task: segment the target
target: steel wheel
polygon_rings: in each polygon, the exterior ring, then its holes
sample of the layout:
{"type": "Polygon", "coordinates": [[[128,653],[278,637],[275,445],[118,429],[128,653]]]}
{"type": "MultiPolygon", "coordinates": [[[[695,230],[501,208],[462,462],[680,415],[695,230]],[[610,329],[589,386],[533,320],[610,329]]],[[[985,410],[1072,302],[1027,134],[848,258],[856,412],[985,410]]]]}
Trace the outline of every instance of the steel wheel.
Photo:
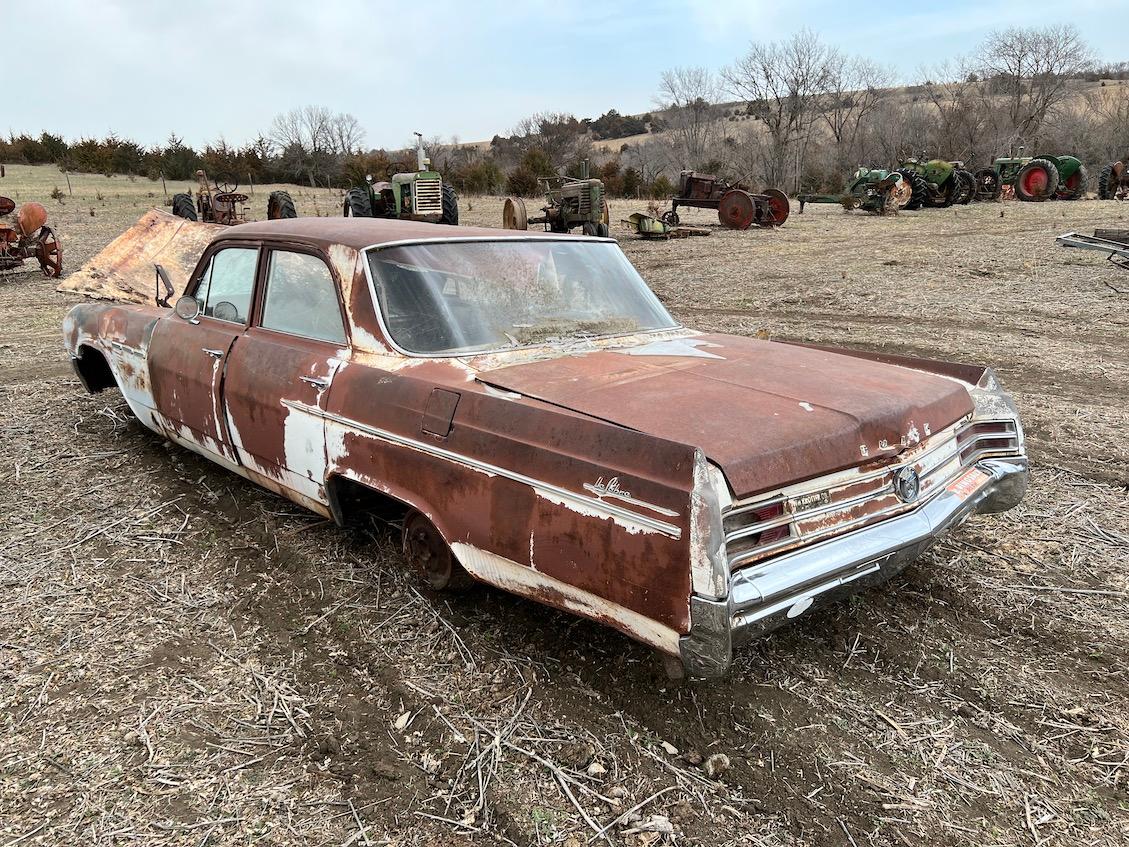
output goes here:
{"type": "Polygon", "coordinates": [[[511,197],[506,199],[503,211],[503,227],[507,229],[518,230],[528,230],[528,218],[524,201],[520,198],[511,197]]]}
{"type": "Polygon", "coordinates": [[[471,586],[473,581],[455,558],[445,540],[427,517],[417,510],[411,510],[404,519],[403,532],[404,553],[412,566],[434,590],[462,590],[471,586]]]}
{"type": "Polygon", "coordinates": [[[891,200],[894,206],[899,209],[904,208],[912,199],[913,193],[912,186],[908,180],[898,175],[898,179],[891,190],[891,200]]]}
{"type": "Polygon", "coordinates": [[[728,228],[740,230],[749,229],[756,217],[756,203],[748,192],[738,189],[731,189],[722,196],[718,209],[718,216],[722,225],[728,228]]]}
{"type": "Polygon", "coordinates": [[[40,264],[44,276],[48,278],[57,278],[61,276],[62,268],[62,248],[53,230],[49,226],[45,226],[40,229],[39,239],[36,249],[36,256],[40,264]]]}
{"type": "Polygon", "coordinates": [[[787,196],[783,191],[773,188],[766,188],[763,193],[768,199],[766,206],[767,214],[757,221],[758,225],[770,227],[782,225],[788,218],[790,211],[790,204],[787,196]]]}

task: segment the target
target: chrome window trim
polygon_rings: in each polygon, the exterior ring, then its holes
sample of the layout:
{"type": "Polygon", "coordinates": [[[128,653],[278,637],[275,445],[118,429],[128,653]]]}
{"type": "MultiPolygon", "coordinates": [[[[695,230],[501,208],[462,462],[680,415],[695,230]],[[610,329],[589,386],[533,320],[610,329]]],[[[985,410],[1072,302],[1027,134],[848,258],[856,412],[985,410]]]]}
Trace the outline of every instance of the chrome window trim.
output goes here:
{"type": "MultiPolygon", "coordinates": [[[[423,354],[405,349],[394,340],[388,328],[383,311],[383,306],[377,294],[368,256],[369,252],[378,252],[389,248],[433,244],[487,242],[503,243],[508,242],[557,242],[564,241],[585,243],[592,242],[618,244],[617,239],[553,234],[509,237],[483,236],[442,237],[398,240],[374,244],[359,251],[374,312],[383,337],[393,350],[405,357],[424,360],[468,359],[484,356],[534,349],[551,349],[552,345],[545,344],[516,347],[505,347],[469,352],[423,354]]],[[[647,291],[675,324],[665,328],[601,336],[589,340],[597,341],[641,335],[640,336],[684,330],[685,326],[677,320],[643,279],[647,291]]]]}

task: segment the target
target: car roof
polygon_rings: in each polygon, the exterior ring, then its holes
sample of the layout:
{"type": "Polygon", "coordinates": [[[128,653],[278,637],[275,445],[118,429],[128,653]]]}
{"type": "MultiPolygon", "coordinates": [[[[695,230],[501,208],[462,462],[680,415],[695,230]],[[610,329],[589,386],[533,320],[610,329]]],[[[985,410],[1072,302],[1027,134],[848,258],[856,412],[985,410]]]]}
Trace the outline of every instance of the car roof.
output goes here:
{"type": "Polygon", "coordinates": [[[302,217],[290,219],[244,223],[228,228],[215,237],[212,241],[276,239],[302,242],[322,247],[341,245],[360,250],[371,246],[394,242],[433,239],[489,238],[494,239],[522,238],[530,235],[569,238],[566,234],[555,236],[537,231],[532,232],[484,227],[454,226],[422,222],[374,218],[349,218],[343,217],[302,217]]]}

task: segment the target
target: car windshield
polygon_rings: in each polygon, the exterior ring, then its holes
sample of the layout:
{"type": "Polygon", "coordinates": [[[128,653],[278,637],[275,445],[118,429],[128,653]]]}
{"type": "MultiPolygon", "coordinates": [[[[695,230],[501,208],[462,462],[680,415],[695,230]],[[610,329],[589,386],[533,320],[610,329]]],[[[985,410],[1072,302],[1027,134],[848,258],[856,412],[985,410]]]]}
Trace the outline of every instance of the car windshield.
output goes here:
{"type": "Polygon", "coordinates": [[[593,241],[500,239],[496,241],[428,243],[369,251],[369,260],[379,302],[391,338],[402,350],[421,355],[457,355],[514,347],[531,346],[673,328],[676,324],[615,243],[593,241]]]}

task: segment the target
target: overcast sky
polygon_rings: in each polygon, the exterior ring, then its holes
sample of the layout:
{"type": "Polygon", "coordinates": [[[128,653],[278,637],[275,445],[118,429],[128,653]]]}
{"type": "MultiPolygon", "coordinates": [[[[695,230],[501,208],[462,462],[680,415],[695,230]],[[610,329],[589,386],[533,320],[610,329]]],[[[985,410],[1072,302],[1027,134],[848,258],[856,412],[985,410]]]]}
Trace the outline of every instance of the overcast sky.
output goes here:
{"type": "Polygon", "coordinates": [[[222,136],[240,144],[268,127],[273,116],[294,106],[318,104],[358,116],[370,146],[398,147],[409,143],[412,131],[476,141],[509,131],[522,117],[538,111],[559,111],[592,118],[613,107],[626,114],[650,110],[661,71],[675,65],[724,66],[742,53],[751,40],[776,40],[808,25],[830,44],[893,65],[904,82],[920,82],[920,69],[969,51],[993,28],[1073,22],[1101,60],[1129,59],[1124,33],[1129,0],[964,0],[934,3],[751,0],[575,2],[382,2],[359,0],[179,0],[56,0],[47,6],[20,0],[0,0],[0,29],[7,89],[0,112],[0,131],[61,133],[69,139],[113,131],[148,145],[162,142],[173,130],[196,146],[222,136]]]}

